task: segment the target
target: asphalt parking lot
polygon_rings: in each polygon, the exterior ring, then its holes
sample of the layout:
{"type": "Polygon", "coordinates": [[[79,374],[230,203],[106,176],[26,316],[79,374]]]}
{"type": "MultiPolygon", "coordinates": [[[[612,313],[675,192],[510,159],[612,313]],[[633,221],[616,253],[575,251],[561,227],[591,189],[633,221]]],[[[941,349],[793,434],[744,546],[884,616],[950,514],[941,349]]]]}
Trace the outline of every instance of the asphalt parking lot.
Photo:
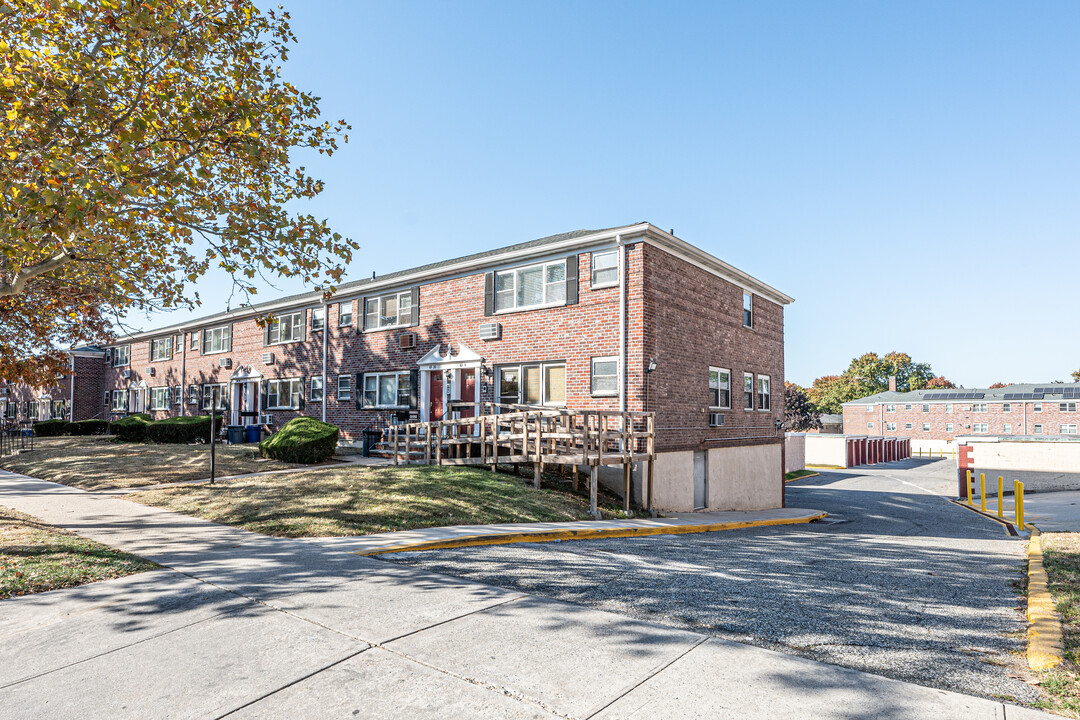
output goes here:
{"type": "Polygon", "coordinates": [[[830,519],[813,525],[764,528],[693,535],[476,547],[381,556],[386,560],[554,598],[930,686],[994,698],[1028,702],[1038,698],[1035,689],[1023,681],[1023,621],[1018,590],[1024,566],[1024,542],[1007,534],[1001,525],[949,503],[944,496],[955,491],[955,466],[949,460],[934,462],[907,461],[863,470],[829,472],[788,485],[788,505],[829,511],[830,519]]]}

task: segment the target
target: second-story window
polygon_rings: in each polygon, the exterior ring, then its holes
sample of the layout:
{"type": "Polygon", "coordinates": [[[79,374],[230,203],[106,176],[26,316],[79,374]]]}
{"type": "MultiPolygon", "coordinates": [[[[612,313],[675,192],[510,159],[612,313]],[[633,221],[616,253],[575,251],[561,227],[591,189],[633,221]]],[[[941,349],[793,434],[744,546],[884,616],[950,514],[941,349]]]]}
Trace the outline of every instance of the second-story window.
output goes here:
{"type": "Polygon", "coordinates": [[[714,367],[709,367],[709,398],[710,408],[717,409],[730,409],[730,372],[725,369],[714,367]]]}
{"type": "Polygon", "coordinates": [[[751,328],[753,327],[753,311],[752,294],[744,291],[743,296],[743,321],[744,327],[751,328]]]}
{"type": "Polygon", "coordinates": [[[227,352],[231,350],[231,326],[228,325],[216,328],[203,330],[202,348],[202,353],[206,354],[223,352],[227,352]]]}
{"type": "Polygon", "coordinates": [[[754,377],[752,373],[744,373],[744,410],[754,410],[754,377]]]}
{"type": "Polygon", "coordinates": [[[352,326],[353,310],[352,300],[338,304],[339,309],[338,322],[339,327],[352,326]]]}
{"type": "Polygon", "coordinates": [[[413,294],[410,290],[376,297],[368,297],[365,301],[364,330],[372,330],[408,326],[412,324],[413,304],[413,294]]]}
{"type": "Polygon", "coordinates": [[[758,410],[767,410],[771,409],[771,379],[767,376],[758,376],[757,382],[758,384],[758,410]]]}
{"type": "Polygon", "coordinates": [[[266,329],[267,344],[278,344],[304,340],[304,310],[279,316],[267,324],[266,329]]]}
{"type": "Polygon", "coordinates": [[[618,250],[594,252],[591,257],[591,288],[596,289],[618,285],[618,250]]]}
{"type": "Polygon", "coordinates": [[[495,273],[495,312],[565,304],[566,300],[566,260],[560,260],[495,273]]]}
{"type": "Polygon", "coordinates": [[[313,308],[311,315],[311,325],[313,331],[320,331],[324,329],[325,325],[325,309],[321,307],[317,308],[313,308]]]}
{"type": "Polygon", "coordinates": [[[172,355],[173,339],[170,335],[170,337],[151,340],[151,361],[162,361],[171,359],[172,355]]]}
{"type": "Polygon", "coordinates": [[[130,345],[113,348],[113,366],[115,367],[126,366],[130,364],[130,345]]]}

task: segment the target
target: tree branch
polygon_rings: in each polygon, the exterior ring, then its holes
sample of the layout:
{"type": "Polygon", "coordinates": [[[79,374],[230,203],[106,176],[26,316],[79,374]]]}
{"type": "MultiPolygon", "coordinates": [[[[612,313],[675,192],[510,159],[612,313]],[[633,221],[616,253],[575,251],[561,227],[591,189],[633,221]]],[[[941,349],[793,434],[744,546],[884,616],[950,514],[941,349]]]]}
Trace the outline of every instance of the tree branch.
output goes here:
{"type": "Polygon", "coordinates": [[[18,271],[10,282],[0,279],[0,298],[12,296],[20,293],[28,281],[34,278],[51,272],[76,259],[75,253],[68,251],[64,251],[45,260],[23,268],[18,271]]]}

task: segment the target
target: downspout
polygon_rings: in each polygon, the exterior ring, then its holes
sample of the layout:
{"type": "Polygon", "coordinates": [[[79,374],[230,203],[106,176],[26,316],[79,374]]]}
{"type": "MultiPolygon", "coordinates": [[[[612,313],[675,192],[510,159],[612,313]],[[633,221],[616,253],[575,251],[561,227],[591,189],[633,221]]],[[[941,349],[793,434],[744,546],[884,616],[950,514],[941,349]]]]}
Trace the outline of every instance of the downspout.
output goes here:
{"type": "Polygon", "coordinates": [[[626,383],[627,369],[627,283],[625,254],[626,248],[621,234],[616,236],[616,241],[618,248],[619,304],[620,304],[619,329],[619,392],[620,412],[626,413],[627,409],[626,383]]]}
{"type": "MultiPolygon", "coordinates": [[[[186,372],[186,355],[190,340],[188,333],[180,332],[181,344],[181,371],[180,396],[181,416],[186,416],[187,400],[185,393],[187,393],[186,372]]],[[[177,399],[173,399],[174,405],[177,399]]],[[[231,334],[230,336],[230,344],[231,342],[231,334]]]]}
{"type": "Polygon", "coordinates": [[[69,404],[69,422],[75,422],[74,418],[75,376],[76,357],[72,353],[71,358],[71,373],[69,377],[69,391],[70,395],[69,404]]]}
{"type": "Polygon", "coordinates": [[[328,305],[325,299],[322,306],[323,310],[324,323],[322,341],[322,420],[325,424],[327,420],[327,398],[328,392],[327,363],[328,337],[330,324],[329,319],[328,305]]]}

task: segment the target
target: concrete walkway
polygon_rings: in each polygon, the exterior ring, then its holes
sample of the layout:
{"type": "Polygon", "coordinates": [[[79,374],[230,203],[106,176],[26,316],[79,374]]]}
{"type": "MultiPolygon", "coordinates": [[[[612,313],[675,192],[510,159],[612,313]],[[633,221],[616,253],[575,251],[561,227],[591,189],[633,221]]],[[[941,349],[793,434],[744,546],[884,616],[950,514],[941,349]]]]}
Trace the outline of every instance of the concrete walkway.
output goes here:
{"type": "Polygon", "coordinates": [[[828,513],[800,508],[781,508],[772,510],[748,512],[719,512],[673,513],[668,517],[612,520],[448,526],[347,537],[309,539],[321,546],[367,556],[398,552],[531,542],[617,538],[698,533],[778,525],[801,524],[824,518],[828,513]]]}
{"type": "Polygon", "coordinates": [[[266,537],[110,497],[0,472],[0,503],[165,565],[166,569],[71,589],[0,601],[0,704],[5,718],[326,717],[393,718],[775,718],[1031,718],[1048,716],[997,702],[917,686],[606,613],[362,557],[299,541],[266,537]]]}

